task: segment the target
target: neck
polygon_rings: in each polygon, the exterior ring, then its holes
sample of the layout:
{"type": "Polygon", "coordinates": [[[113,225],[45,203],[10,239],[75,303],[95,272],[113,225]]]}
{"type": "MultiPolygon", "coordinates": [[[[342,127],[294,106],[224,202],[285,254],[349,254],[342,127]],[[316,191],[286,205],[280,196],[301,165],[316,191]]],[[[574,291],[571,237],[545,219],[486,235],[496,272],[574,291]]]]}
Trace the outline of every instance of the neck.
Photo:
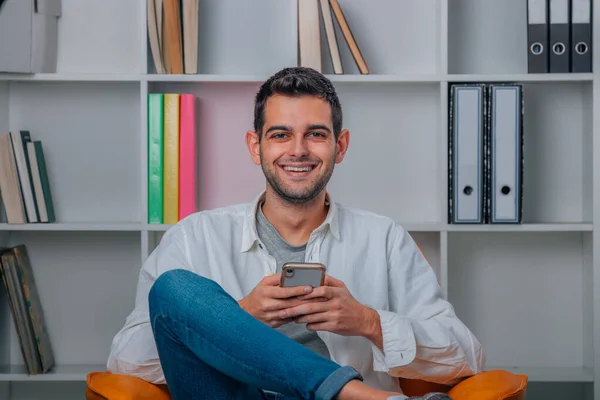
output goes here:
{"type": "Polygon", "coordinates": [[[265,194],[265,199],[262,209],[264,215],[275,228],[286,242],[295,246],[307,243],[312,232],[323,223],[327,216],[328,208],[325,203],[326,197],[326,191],[324,190],[317,196],[311,200],[302,204],[291,203],[283,199],[276,193],[272,189],[268,187],[265,194]]]}

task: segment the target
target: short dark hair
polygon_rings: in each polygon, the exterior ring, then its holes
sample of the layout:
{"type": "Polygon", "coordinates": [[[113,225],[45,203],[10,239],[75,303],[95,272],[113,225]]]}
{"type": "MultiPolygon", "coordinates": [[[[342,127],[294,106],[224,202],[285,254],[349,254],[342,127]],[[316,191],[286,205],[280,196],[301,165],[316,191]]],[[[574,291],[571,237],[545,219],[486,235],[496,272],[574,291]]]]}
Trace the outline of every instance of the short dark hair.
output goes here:
{"type": "Polygon", "coordinates": [[[254,120],[254,130],[258,133],[260,141],[262,134],[262,130],[264,123],[264,111],[267,99],[275,94],[294,96],[308,95],[320,97],[330,104],[334,134],[336,139],[338,138],[342,128],[342,112],[341,105],[334,87],[330,80],[322,74],[314,69],[305,67],[291,67],[282,69],[272,76],[262,84],[255,97],[254,120]]]}

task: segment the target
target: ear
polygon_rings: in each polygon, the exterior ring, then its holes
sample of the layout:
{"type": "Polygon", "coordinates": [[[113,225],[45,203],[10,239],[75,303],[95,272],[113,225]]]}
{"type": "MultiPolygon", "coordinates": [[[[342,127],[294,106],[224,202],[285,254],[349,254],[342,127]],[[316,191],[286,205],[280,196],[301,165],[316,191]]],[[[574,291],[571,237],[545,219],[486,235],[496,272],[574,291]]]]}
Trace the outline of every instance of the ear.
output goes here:
{"type": "Polygon", "coordinates": [[[246,134],[246,143],[251,156],[253,162],[257,165],[261,165],[260,156],[260,147],[259,138],[257,133],[249,130],[246,134]]]}
{"type": "Polygon", "coordinates": [[[336,146],[337,150],[335,162],[340,164],[344,158],[349,146],[350,140],[350,133],[348,129],[343,129],[340,134],[336,142],[336,146]]]}

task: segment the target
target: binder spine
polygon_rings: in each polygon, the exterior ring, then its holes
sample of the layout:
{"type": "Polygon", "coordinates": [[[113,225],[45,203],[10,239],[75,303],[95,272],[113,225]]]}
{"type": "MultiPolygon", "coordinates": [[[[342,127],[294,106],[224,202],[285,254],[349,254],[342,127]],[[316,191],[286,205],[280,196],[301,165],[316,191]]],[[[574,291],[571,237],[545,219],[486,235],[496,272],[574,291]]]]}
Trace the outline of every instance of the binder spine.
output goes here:
{"type": "Polygon", "coordinates": [[[549,37],[548,20],[549,16],[547,0],[528,0],[527,15],[528,22],[527,27],[528,57],[528,73],[549,73],[549,37]]]}
{"type": "Polygon", "coordinates": [[[566,73],[570,72],[570,54],[571,41],[570,28],[570,0],[549,0],[550,9],[549,13],[550,23],[549,36],[551,48],[550,51],[550,73],[566,73]]]}
{"type": "Polygon", "coordinates": [[[488,106],[489,112],[489,137],[488,141],[489,145],[489,180],[489,206],[488,223],[495,224],[522,224],[524,161],[524,137],[523,133],[524,125],[523,119],[524,115],[524,105],[523,84],[515,83],[505,82],[507,83],[495,83],[490,85],[488,106]],[[494,169],[509,161],[496,157],[496,153],[493,148],[495,144],[495,140],[493,130],[495,123],[495,114],[496,90],[504,88],[512,88],[516,90],[516,105],[517,109],[516,116],[518,120],[515,127],[517,137],[515,142],[517,155],[516,158],[516,170],[514,188],[517,192],[515,196],[515,209],[514,218],[500,218],[496,217],[496,201],[497,189],[494,177],[494,169]]]}
{"type": "Polygon", "coordinates": [[[487,143],[486,134],[488,124],[486,107],[488,92],[486,85],[477,83],[473,84],[465,83],[467,84],[451,84],[449,89],[448,140],[448,224],[481,224],[485,222],[485,212],[487,197],[485,194],[485,175],[484,162],[486,149],[489,144],[487,143]],[[458,134],[457,130],[458,104],[457,98],[460,91],[466,89],[479,90],[479,107],[480,129],[481,135],[478,140],[478,144],[477,149],[479,153],[480,165],[477,182],[474,182],[474,186],[472,196],[477,196],[478,209],[476,218],[465,218],[458,215],[458,199],[464,191],[458,187],[459,183],[457,175],[458,169],[458,134]]]}
{"type": "Polygon", "coordinates": [[[588,73],[592,72],[592,0],[572,0],[571,17],[571,72],[578,73],[588,73]]]}

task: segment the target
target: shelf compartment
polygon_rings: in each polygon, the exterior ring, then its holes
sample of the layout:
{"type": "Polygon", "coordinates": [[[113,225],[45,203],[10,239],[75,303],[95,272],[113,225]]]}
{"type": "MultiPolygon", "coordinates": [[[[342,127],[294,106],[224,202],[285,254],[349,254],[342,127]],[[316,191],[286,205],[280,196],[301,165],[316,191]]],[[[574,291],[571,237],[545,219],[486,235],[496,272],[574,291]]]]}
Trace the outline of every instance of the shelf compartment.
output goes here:
{"type": "Polygon", "coordinates": [[[139,72],[142,61],[142,42],[141,33],[145,32],[142,28],[142,7],[141,2],[134,1],[108,0],[97,2],[63,0],[58,32],[57,73],[116,73],[133,74],[139,72]]]}
{"type": "Polygon", "coordinates": [[[258,90],[258,84],[241,83],[236,85],[213,83],[194,84],[172,83],[153,83],[149,89],[149,93],[192,93],[196,96],[198,129],[197,136],[198,194],[198,210],[211,209],[231,204],[251,201],[256,196],[265,189],[265,179],[260,166],[255,165],[252,161],[245,140],[246,131],[252,129],[254,96],[258,90]]]}
{"type": "Polygon", "coordinates": [[[524,84],[524,161],[523,222],[528,223],[586,223],[592,221],[593,176],[592,130],[592,82],[531,82],[524,84]]]}
{"type": "Polygon", "coordinates": [[[583,323],[588,316],[584,306],[591,300],[591,292],[585,286],[586,277],[592,267],[591,258],[590,233],[572,232],[512,232],[482,233],[449,232],[448,237],[448,279],[449,301],[453,304],[457,315],[469,328],[482,343],[487,359],[487,365],[514,366],[538,372],[544,371],[546,379],[561,374],[565,378],[575,371],[578,379],[583,380],[585,376],[582,372],[589,364],[584,354],[589,350],[589,326],[583,323]],[[551,368],[546,370],[537,369],[541,366],[551,368]]]}
{"type": "Polygon", "coordinates": [[[475,0],[448,0],[448,72],[455,74],[520,73],[527,73],[527,2],[520,0],[486,1],[475,0]]]}
{"type": "Polygon", "coordinates": [[[342,106],[345,110],[358,110],[344,113],[344,126],[350,130],[350,144],[346,157],[340,164],[336,164],[334,173],[328,187],[334,198],[347,206],[363,208],[407,224],[426,224],[441,222],[439,199],[442,194],[437,186],[440,165],[439,152],[440,113],[439,84],[401,85],[371,85],[367,87],[338,83],[337,88],[342,106]]]}
{"type": "MultiPolygon", "coordinates": [[[[134,307],[136,286],[140,268],[140,234],[136,232],[91,232],[83,236],[78,232],[12,232],[5,246],[26,245],[44,314],[46,324],[57,365],[82,365],[106,363],[113,337],[123,325],[127,316],[134,307]]],[[[0,364],[18,366],[24,364],[15,327],[6,301],[0,309],[5,309],[5,319],[10,320],[8,329],[0,330],[0,343],[9,343],[10,357],[0,364]]],[[[74,371],[62,369],[58,379],[65,379],[74,371]]]]}
{"type": "MultiPolygon", "coordinates": [[[[234,0],[199,0],[198,73],[206,74],[271,74],[280,68],[297,65],[297,10],[295,1],[263,0],[244,1],[234,0]]],[[[147,50],[148,73],[155,73],[151,50],[147,50]]],[[[148,43],[147,33],[144,41],[148,43]]]]}
{"type": "MultiPolygon", "coordinates": [[[[371,74],[435,74],[441,70],[438,56],[440,52],[440,31],[441,21],[440,2],[436,0],[421,0],[417,2],[410,0],[380,0],[366,7],[363,0],[339,0],[340,6],[371,74]],[[419,38],[407,40],[403,38],[419,38]]],[[[332,12],[336,37],[340,53],[344,74],[355,75],[360,73],[336,20],[332,12]]],[[[323,72],[327,74],[333,74],[331,58],[324,26],[321,22],[321,48],[323,72]]]]}
{"type": "Polygon", "coordinates": [[[30,130],[32,140],[41,140],[43,146],[51,188],[56,217],[61,223],[84,222],[123,221],[142,220],[141,199],[141,168],[139,135],[140,127],[139,111],[140,105],[140,83],[89,83],[17,82],[10,84],[10,94],[9,129],[14,130],[30,130]]]}

